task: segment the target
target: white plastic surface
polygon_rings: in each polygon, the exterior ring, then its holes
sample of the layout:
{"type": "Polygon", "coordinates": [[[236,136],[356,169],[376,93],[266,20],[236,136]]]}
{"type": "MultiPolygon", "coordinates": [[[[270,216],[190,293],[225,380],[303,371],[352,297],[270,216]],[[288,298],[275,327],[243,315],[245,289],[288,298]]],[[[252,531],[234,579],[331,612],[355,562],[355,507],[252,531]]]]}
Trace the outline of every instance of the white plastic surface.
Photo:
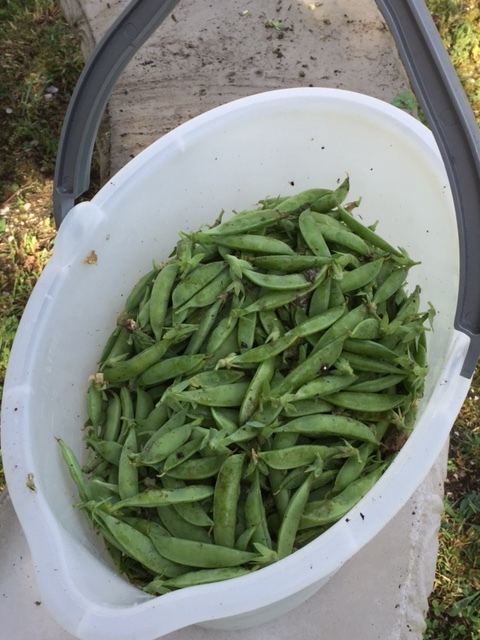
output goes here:
{"type": "Polygon", "coordinates": [[[2,451],[10,494],[29,543],[44,603],[63,627],[82,640],[150,640],[196,622],[223,629],[248,627],[286,613],[321,587],[350,558],[385,526],[415,491],[439,455],[469,387],[469,381],[458,376],[470,340],[452,329],[458,290],[459,249],[455,215],[444,167],[431,134],[416,120],[390,105],[360,94],[330,89],[294,89],[270,92],[236,101],[200,116],[163,137],[126,166],[91,201],[74,207],[60,229],[53,254],[29,301],[16,337],[7,373],[2,410],[2,451]],[[362,198],[359,214],[369,223],[379,220],[377,231],[423,263],[411,270],[411,286],[422,285],[424,307],[430,300],[438,312],[429,342],[430,371],[425,397],[414,432],[386,474],[348,516],[302,550],[276,564],[230,582],[187,589],[152,599],[115,574],[106,552],[82,516],[70,506],[77,500],[54,438],[61,437],[82,457],[87,379],[135,281],[151,267],[152,259],[161,262],[176,244],[179,230],[193,230],[214,220],[220,212],[250,208],[262,197],[293,193],[312,186],[333,187],[348,173],[351,181],[350,199],[362,198]],[[87,259],[94,251],[97,263],[87,259]]]}

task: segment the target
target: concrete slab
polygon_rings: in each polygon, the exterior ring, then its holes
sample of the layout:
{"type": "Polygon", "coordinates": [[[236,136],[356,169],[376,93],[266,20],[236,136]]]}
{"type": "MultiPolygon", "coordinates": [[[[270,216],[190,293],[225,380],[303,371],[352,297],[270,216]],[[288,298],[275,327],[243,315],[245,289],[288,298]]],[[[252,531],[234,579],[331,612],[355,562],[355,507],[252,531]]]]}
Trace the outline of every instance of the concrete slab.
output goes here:
{"type": "MultiPolygon", "coordinates": [[[[99,138],[104,180],[157,138],[197,114],[228,101],[265,90],[297,86],[329,86],[357,91],[389,101],[410,87],[391,38],[373,0],[325,0],[315,3],[297,0],[226,0],[215,4],[209,0],[183,1],[129,64],[115,88],[109,101],[107,127],[99,138]]],[[[447,446],[424,482],[401,511],[375,539],[338,571],[328,584],[295,611],[269,624],[240,632],[221,632],[192,627],[166,636],[167,640],[279,640],[297,636],[307,640],[376,640],[421,640],[428,599],[433,584],[448,450],[447,446]]],[[[25,539],[7,495],[0,505],[0,544],[3,552],[0,564],[0,616],[4,635],[15,640],[68,640],[72,637],[55,624],[42,604],[35,583],[35,572],[25,539]]],[[[67,18],[79,34],[85,58],[109,26],[128,0],[59,0],[67,18]]]]}

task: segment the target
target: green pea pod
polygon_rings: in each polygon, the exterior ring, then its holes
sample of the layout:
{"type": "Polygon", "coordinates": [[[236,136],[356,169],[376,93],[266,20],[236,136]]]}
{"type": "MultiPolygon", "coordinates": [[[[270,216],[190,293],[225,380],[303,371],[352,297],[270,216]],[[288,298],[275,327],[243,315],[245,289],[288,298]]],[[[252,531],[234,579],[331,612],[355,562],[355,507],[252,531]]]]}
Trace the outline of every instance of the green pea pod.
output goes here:
{"type": "Polygon", "coordinates": [[[215,543],[221,546],[234,548],[235,544],[235,534],[237,510],[237,506],[240,494],[240,485],[242,477],[245,459],[243,454],[234,454],[226,459],[219,470],[215,484],[213,508],[213,534],[215,543]]]}
{"type": "Polygon", "coordinates": [[[296,402],[298,400],[302,400],[312,398],[317,398],[321,396],[327,395],[351,386],[354,382],[358,380],[358,376],[346,375],[326,375],[314,379],[299,388],[294,395],[288,398],[288,401],[296,402]]]}
{"type": "Polygon", "coordinates": [[[74,453],[65,443],[62,439],[58,438],[56,439],[60,447],[63,459],[66,464],[69,471],[70,475],[76,486],[81,500],[86,501],[91,499],[90,491],[84,479],[82,470],[74,453]]]}
{"type": "Polygon", "coordinates": [[[238,348],[242,351],[250,349],[253,347],[255,339],[255,334],[257,323],[257,313],[252,313],[247,315],[243,315],[238,319],[237,330],[238,348]]]}
{"type": "Polygon", "coordinates": [[[401,405],[406,400],[407,396],[402,394],[380,393],[374,393],[350,391],[341,391],[325,397],[326,400],[338,407],[355,411],[364,412],[379,413],[391,410],[401,405]]]}
{"type": "MultiPolygon", "coordinates": [[[[244,234],[238,235],[216,235],[214,240],[219,245],[247,253],[253,253],[287,255],[295,255],[294,250],[286,243],[274,237],[264,235],[244,234]]],[[[202,234],[196,234],[196,237],[200,243],[202,234]]],[[[210,242],[211,237],[206,236],[210,242]]]]}
{"type": "Polygon", "coordinates": [[[341,219],[350,229],[352,231],[367,242],[376,247],[389,254],[392,254],[398,257],[402,257],[402,253],[387,242],[373,231],[353,217],[354,216],[342,207],[338,205],[338,213],[341,219]]]}
{"type": "Polygon", "coordinates": [[[343,293],[354,291],[360,289],[373,282],[378,274],[383,264],[384,260],[382,257],[378,259],[364,264],[350,271],[344,271],[343,276],[339,283],[341,289],[343,293]]]}
{"type": "Polygon", "coordinates": [[[239,550],[232,548],[214,544],[207,544],[184,539],[165,536],[152,522],[149,535],[153,543],[159,554],[171,561],[189,566],[203,568],[218,568],[239,566],[256,562],[259,558],[258,554],[239,550]]]}
{"type": "Polygon", "coordinates": [[[300,338],[309,336],[326,330],[344,315],[346,311],[345,304],[341,304],[331,308],[313,317],[308,318],[296,326],[290,331],[286,335],[292,334],[300,338]]]}
{"type": "MultiPolygon", "coordinates": [[[[137,466],[148,465],[155,465],[166,459],[188,440],[192,431],[192,423],[182,424],[170,429],[163,426],[159,435],[155,434],[138,454],[132,460],[137,466]]],[[[184,415],[180,414],[184,421],[184,415]]]]}
{"type": "Polygon", "coordinates": [[[203,479],[216,477],[223,463],[227,459],[227,455],[216,455],[197,459],[192,459],[188,460],[181,465],[167,472],[166,475],[177,479],[198,481],[203,479]]]}
{"type": "Polygon", "coordinates": [[[196,541],[206,543],[211,543],[212,541],[209,531],[202,527],[187,522],[180,514],[175,507],[181,504],[186,505],[190,503],[178,503],[178,505],[166,505],[157,508],[157,513],[160,521],[165,528],[172,536],[196,541]]]}
{"type": "Polygon", "coordinates": [[[112,513],[123,509],[138,508],[154,508],[179,502],[191,502],[203,500],[212,496],[214,491],[212,487],[208,485],[191,485],[175,489],[149,489],[130,497],[121,500],[109,508],[112,513]]]}
{"type": "Polygon", "coordinates": [[[211,282],[225,269],[225,265],[223,261],[217,261],[200,265],[188,273],[188,275],[179,282],[173,290],[171,295],[172,305],[174,309],[179,308],[211,282]]]}
{"type": "Polygon", "coordinates": [[[333,225],[329,224],[320,223],[321,232],[326,242],[329,243],[341,246],[360,255],[370,255],[370,250],[369,245],[361,238],[356,234],[347,229],[343,229],[333,225]]]}
{"type": "Polygon", "coordinates": [[[243,425],[250,419],[259,406],[262,392],[265,385],[270,383],[275,371],[275,358],[269,358],[260,363],[251,381],[240,406],[239,417],[239,424],[243,425]]]}
{"type": "Polygon", "coordinates": [[[273,397],[277,398],[286,393],[290,393],[308,382],[320,374],[324,367],[328,369],[335,363],[342,353],[344,338],[339,337],[325,345],[322,349],[315,351],[289,373],[280,384],[272,388],[271,392],[273,397]]]}
{"type": "Polygon", "coordinates": [[[225,385],[219,385],[215,387],[197,389],[176,393],[175,396],[177,399],[196,404],[213,407],[239,407],[248,389],[249,383],[241,381],[225,385]]]}
{"type": "Polygon", "coordinates": [[[252,269],[244,269],[243,274],[245,277],[256,285],[263,288],[276,291],[282,291],[301,290],[310,286],[311,282],[305,278],[304,274],[293,274],[279,275],[266,273],[266,274],[258,272],[252,269]]]}
{"type": "Polygon", "coordinates": [[[281,353],[293,345],[299,337],[294,333],[290,333],[289,335],[285,334],[276,340],[260,345],[233,357],[230,362],[232,366],[241,366],[245,364],[255,364],[263,362],[272,358],[281,353]]]}
{"type": "Polygon", "coordinates": [[[214,279],[197,293],[186,301],[183,305],[177,308],[175,313],[180,317],[188,310],[194,308],[203,308],[211,305],[224,293],[231,281],[231,277],[228,269],[226,266],[214,279]]]}
{"type": "MultiPolygon", "coordinates": [[[[311,444],[299,445],[279,449],[274,449],[267,451],[258,451],[257,456],[266,463],[269,468],[280,470],[288,470],[313,464],[318,460],[322,460],[333,457],[349,457],[352,453],[352,448],[345,446],[332,446],[311,444]]],[[[276,433],[288,433],[278,431],[276,433]]]]}
{"type": "Polygon", "coordinates": [[[254,473],[248,492],[245,503],[245,510],[246,526],[253,529],[250,541],[262,544],[272,550],[272,541],[268,527],[265,506],[260,483],[260,475],[257,467],[254,473]]]}
{"type": "Polygon", "coordinates": [[[376,470],[352,482],[342,491],[334,497],[321,500],[317,502],[311,502],[306,506],[299,525],[300,530],[321,525],[331,524],[337,521],[348,513],[368,492],[376,483],[380,478],[386,465],[380,465],[376,470]]]}
{"type": "Polygon", "coordinates": [[[104,397],[100,385],[93,380],[91,380],[87,390],[87,412],[90,424],[95,428],[99,427],[102,419],[104,407],[104,397]]]}
{"type": "Polygon", "coordinates": [[[121,426],[122,407],[120,398],[118,394],[114,392],[111,392],[108,399],[108,403],[106,411],[106,417],[105,422],[102,428],[102,438],[105,440],[116,441],[120,432],[121,426]]]}
{"type": "MultiPolygon", "coordinates": [[[[169,420],[169,413],[167,405],[161,402],[158,402],[147,417],[141,421],[137,429],[137,434],[140,435],[151,432],[155,433],[169,420]]],[[[179,417],[182,414],[178,413],[179,417]]]]}
{"type": "Polygon", "coordinates": [[[398,367],[388,362],[379,361],[378,359],[355,354],[348,352],[343,352],[342,356],[356,372],[366,372],[390,374],[403,374],[406,372],[400,367],[398,367]]]}
{"type": "Polygon", "coordinates": [[[388,360],[394,360],[398,357],[397,353],[376,341],[353,339],[347,338],[344,343],[344,349],[349,352],[374,358],[388,360]]]}
{"type": "Polygon", "coordinates": [[[293,552],[295,540],[302,516],[306,507],[310,492],[313,474],[310,474],[294,494],[282,519],[278,533],[277,546],[277,553],[278,559],[285,558],[293,552]]]}
{"type": "Polygon", "coordinates": [[[103,373],[105,380],[112,383],[125,382],[139,375],[157,362],[164,356],[170,346],[175,342],[175,338],[166,339],[164,338],[152,346],[129,359],[104,368],[103,373]]]}
{"type": "Polygon", "coordinates": [[[156,340],[160,340],[163,332],[168,308],[170,303],[171,295],[179,270],[179,265],[175,263],[167,263],[159,272],[154,282],[151,293],[149,312],[150,325],[156,340]]]}
{"type": "Polygon", "coordinates": [[[188,374],[198,369],[204,363],[207,356],[206,354],[195,354],[191,355],[182,355],[164,359],[145,370],[136,379],[137,386],[152,386],[171,379],[188,374]]]}
{"type": "Polygon", "coordinates": [[[356,339],[375,340],[379,338],[381,334],[380,323],[379,319],[374,317],[370,317],[362,321],[350,332],[349,337],[352,339],[356,339]]]}
{"type": "Polygon", "coordinates": [[[406,376],[406,373],[402,374],[393,374],[381,375],[354,383],[349,388],[350,391],[363,392],[378,392],[394,388],[404,380],[406,376]]]}
{"type": "Polygon", "coordinates": [[[262,296],[253,302],[244,309],[238,310],[240,315],[269,310],[274,310],[294,302],[316,288],[323,278],[325,277],[326,269],[319,274],[314,283],[307,283],[309,286],[300,289],[279,291],[277,290],[272,290],[262,296]]]}
{"type": "Polygon", "coordinates": [[[122,450],[122,445],[117,442],[108,440],[101,440],[93,436],[88,436],[84,439],[90,447],[104,459],[117,467],[119,463],[120,457],[122,450]]]}
{"type": "Polygon", "coordinates": [[[341,184],[333,191],[329,194],[327,193],[321,196],[316,200],[311,203],[311,210],[320,213],[327,213],[332,211],[332,209],[336,209],[346,198],[349,192],[350,184],[348,175],[341,184]]]}
{"type": "Polygon", "coordinates": [[[168,588],[173,588],[177,589],[187,587],[213,583],[229,580],[251,573],[251,569],[240,567],[224,567],[215,569],[199,569],[195,571],[186,573],[181,576],[164,581],[164,585],[168,588]]]}
{"type": "Polygon", "coordinates": [[[100,370],[104,371],[104,367],[129,357],[133,350],[132,338],[132,334],[130,333],[122,326],[119,331],[114,344],[106,356],[102,355],[102,357],[99,361],[100,366],[100,370]]]}
{"type": "Polygon", "coordinates": [[[139,489],[138,474],[138,468],[130,461],[130,456],[137,453],[137,437],[134,423],[129,428],[122,450],[119,461],[118,474],[118,488],[120,499],[125,499],[136,495],[139,489]]]}
{"type": "Polygon", "coordinates": [[[198,453],[203,446],[204,439],[203,437],[199,437],[186,442],[167,457],[164,462],[162,468],[162,474],[164,474],[180,465],[198,453]]]}
{"type": "Polygon", "coordinates": [[[276,210],[271,210],[266,209],[262,210],[252,210],[237,213],[234,217],[214,227],[207,229],[204,233],[213,237],[220,235],[232,235],[249,233],[256,230],[273,225],[284,216],[276,210]]]}
{"type": "Polygon", "coordinates": [[[218,351],[227,339],[235,329],[238,321],[238,317],[229,315],[219,321],[212,331],[205,346],[205,351],[212,354],[218,351]]]}
{"type": "Polygon", "coordinates": [[[367,306],[363,304],[360,304],[352,309],[344,315],[325,331],[318,341],[314,349],[314,352],[320,350],[330,342],[342,337],[346,338],[351,330],[355,328],[357,324],[367,318],[369,314],[367,306]]]}
{"type": "Polygon", "coordinates": [[[123,521],[98,509],[96,513],[98,518],[103,522],[115,540],[119,542],[121,547],[127,555],[137,561],[152,572],[162,576],[174,577],[184,572],[182,566],[165,558],[156,550],[155,546],[150,538],[130,525],[123,521]]]}
{"type": "Polygon", "coordinates": [[[396,293],[405,282],[409,270],[408,267],[401,266],[394,270],[376,290],[373,297],[373,303],[378,304],[385,301],[396,293]]]}
{"type": "Polygon", "coordinates": [[[193,502],[177,503],[173,505],[178,514],[189,523],[198,527],[206,527],[209,529],[213,526],[214,522],[202,505],[198,502],[193,502]]]}
{"type": "Polygon", "coordinates": [[[317,397],[296,401],[290,400],[283,409],[282,414],[291,418],[322,413],[329,413],[333,411],[334,406],[322,399],[317,397]]]}
{"type": "Polygon", "coordinates": [[[331,258],[327,256],[307,255],[300,254],[288,255],[277,254],[279,255],[268,255],[249,258],[249,260],[254,267],[268,271],[278,271],[286,273],[297,273],[311,269],[319,269],[331,263],[331,258]]]}
{"type": "Polygon", "coordinates": [[[306,244],[315,256],[319,256],[325,258],[330,258],[331,254],[330,250],[323,235],[320,225],[313,218],[310,210],[306,208],[300,215],[298,221],[301,234],[306,244]]]}
{"type": "Polygon", "coordinates": [[[140,304],[145,295],[145,292],[150,285],[154,280],[157,274],[158,269],[153,269],[141,277],[135,285],[131,291],[129,295],[125,304],[125,309],[127,313],[130,313],[137,308],[140,304]]]}
{"type": "Polygon", "coordinates": [[[218,298],[215,302],[206,309],[198,325],[198,329],[192,335],[188,345],[185,350],[185,355],[192,355],[198,352],[214,326],[220,311],[224,304],[224,300],[222,298],[218,298]]]}
{"type": "Polygon", "coordinates": [[[136,388],[136,396],[134,414],[135,420],[139,423],[143,421],[150,415],[154,408],[154,404],[152,398],[148,392],[141,388],[136,388]]]}
{"type": "Polygon", "coordinates": [[[331,305],[330,304],[330,300],[331,278],[325,278],[312,293],[308,310],[308,314],[311,318],[327,311],[331,305]]]}
{"type": "Polygon", "coordinates": [[[276,205],[276,210],[290,215],[298,213],[309,207],[314,202],[326,196],[330,196],[334,192],[329,189],[312,188],[298,193],[284,199],[276,205]]]}
{"type": "Polygon", "coordinates": [[[376,435],[369,426],[359,420],[347,416],[331,414],[317,414],[298,417],[284,424],[276,429],[276,433],[295,433],[316,438],[320,437],[335,436],[344,438],[350,440],[359,440],[376,444],[378,443],[376,435]]]}
{"type": "Polygon", "coordinates": [[[204,371],[199,373],[189,378],[189,386],[193,388],[205,388],[218,386],[237,382],[243,378],[244,378],[244,373],[240,371],[236,371],[223,369],[219,369],[220,370],[204,371]]]}
{"type": "MultiPolygon", "coordinates": [[[[353,455],[346,459],[336,475],[332,493],[339,493],[353,482],[359,478],[366,466],[370,456],[376,450],[377,446],[370,443],[365,443],[358,447],[356,455],[353,455]]],[[[390,426],[389,420],[381,420],[376,424],[375,429],[378,440],[381,441],[386,432],[390,426]]]]}

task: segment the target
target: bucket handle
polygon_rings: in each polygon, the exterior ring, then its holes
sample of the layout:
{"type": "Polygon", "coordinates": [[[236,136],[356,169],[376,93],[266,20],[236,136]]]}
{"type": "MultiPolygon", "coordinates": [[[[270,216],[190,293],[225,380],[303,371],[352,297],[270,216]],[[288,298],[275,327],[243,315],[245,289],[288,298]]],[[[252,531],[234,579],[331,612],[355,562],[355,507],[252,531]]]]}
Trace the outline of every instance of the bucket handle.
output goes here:
{"type": "Polygon", "coordinates": [[[435,138],[444,162],[448,176],[455,206],[460,246],[460,273],[459,292],[454,323],[455,328],[469,336],[470,343],[460,376],[471,378],[480,355],[480,303],[479,286],[480,264],[480,131],[460,81],[453,67],[434,23],[423,0],[375,0],[394,38],[415,94],[435,138]]]}
{"type": "MultiPolygon", "coordinates": [[[[479,129],[465,93],[423,0],[376,0],[377,5],[387,23],[395,41],[415,94],[435,138],[447,170],[455,206],[460,245],[460,274],[459,291],[454,327],[470,337],[470,343],[461,373],[463,377],[471,378],[480,356],[480,298],[477,279],[480,272],[480,138],[479,129]]],[[[128,62],[180,0],[132,0],[101,39],[87,63],[80,77],[67,110],[60,138],[53,187],[53,202],[55,222],[58,227],[74,204],[76,198],[87,190],[90,182],[90,168],[94,144],[100,121],[112,88],[128,62]]]]}
{"type": "Polygon", "coordinates": [[[169,14],[179,0],[132,0],[117,18],[98,43],[87,62],[79,78],[68,106],[59,141],[53,185],[53,211],[57,229],[75,203],[75,200],[88,189],[90,182],[90,171],[94,145],[101,119],[114,84],[128,63],[138,50],[169,14]]]}

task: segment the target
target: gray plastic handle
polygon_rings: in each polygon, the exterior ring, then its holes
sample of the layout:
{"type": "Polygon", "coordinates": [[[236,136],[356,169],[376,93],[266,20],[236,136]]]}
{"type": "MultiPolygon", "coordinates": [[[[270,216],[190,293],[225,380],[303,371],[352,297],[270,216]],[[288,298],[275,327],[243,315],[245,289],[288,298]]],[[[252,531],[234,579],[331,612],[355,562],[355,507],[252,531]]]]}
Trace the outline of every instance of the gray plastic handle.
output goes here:
{"type": "Polygon", "coordinates": [[[90,181],[90,171],[94,145],[100,122],[114,84],[128,63],[137,51],[169,14],[179,0],[132,0],[103,36],[87,62],[79,78],[67,110],[59,142],[53,186],[53,204],[55,223],[58,228],[78,197],[88,189],[90,181]]]}
{"type": "MultiPolygon", "coordinates": [[[[394,38],[414,91],[438,145],[447,170],[455,205],[460,244],[460,284],[454,327],[469,336],[470,344],[461,374],[470,379],[480,356],[480,297],[477,284],[480,273],[480,138],[479,129],[460,82],[423,0],[375,0],[394,38]]],[[[132,0],[99,43],[81,74],[67,111],[60,139],[54,180],[53,199],[55,220],[58,227],[74,204],[75,199],[89,187],[91,158],[99,124],[113,85],[132,56],[167,16],[179,0],[132,0]]]]}
{"type": "Polygon", "coordinates": [[[433,21],[422,0],[375,0],[394,38],[414,91],[438,145],[448,174],[456,211],[460,248],[460,274],[459,293],[454,324],[456,329],[468,335],[471,340],[461,373],[463,377],[470,378],[473,374],[480,355],[480,293],[479,289],[480,269],[480,132],[472,110],[433,21]]]}

